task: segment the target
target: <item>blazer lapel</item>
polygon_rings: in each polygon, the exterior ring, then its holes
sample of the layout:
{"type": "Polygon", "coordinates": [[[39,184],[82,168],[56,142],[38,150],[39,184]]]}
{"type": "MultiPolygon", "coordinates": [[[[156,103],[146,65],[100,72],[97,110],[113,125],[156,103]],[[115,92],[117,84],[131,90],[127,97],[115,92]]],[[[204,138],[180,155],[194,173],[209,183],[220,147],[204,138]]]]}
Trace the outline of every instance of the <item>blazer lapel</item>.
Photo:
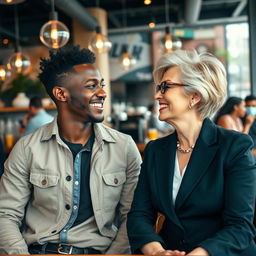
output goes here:
{"type": "Polygon", "coordinates": [[[173,222],[182,229],[183,228],[175,212],[174,208],[174,204],[172,198],[173,180],[175,160],[176,148],[177,134],[175,133],[165,138],[165,140],[160,147],[160,149],[156,151],[155,159],[156,165],[156,184],[157,188],[159,188],[158,192],[160,200],[161,205],[164,210],[164,212],[168,217],[173,222]]]}
{"type": "Polygon", "coordinates": [[[206,119],[203,124],[200,134],[193,151],[185,173],[180,187],[177,196],[175,204],[175,207],[176,213],[199,182],[207,170],[215,155],[219,147],[217,143],[216,144],[217,138],[217,133],[216,126],[208,119],[206,119]]]}

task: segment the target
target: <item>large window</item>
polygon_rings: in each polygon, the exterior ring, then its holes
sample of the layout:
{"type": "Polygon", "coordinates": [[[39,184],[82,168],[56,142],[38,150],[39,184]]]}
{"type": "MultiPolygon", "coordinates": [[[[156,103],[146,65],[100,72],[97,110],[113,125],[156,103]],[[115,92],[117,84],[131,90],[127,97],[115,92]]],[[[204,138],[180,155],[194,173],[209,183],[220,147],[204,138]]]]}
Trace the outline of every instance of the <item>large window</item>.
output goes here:
{"type": "Polygon", "coordinates": [[[250,94],[250,77],[249,54],[249,38],[248,23],[242,23],[240,24],[234,24],[226,26],[227,54],[228,61],[227,62],[228,66],[227,69],[228,73],[228,77],[229,95],[232,96],[242,97],[243,98],[249,94],[250,94]]]}

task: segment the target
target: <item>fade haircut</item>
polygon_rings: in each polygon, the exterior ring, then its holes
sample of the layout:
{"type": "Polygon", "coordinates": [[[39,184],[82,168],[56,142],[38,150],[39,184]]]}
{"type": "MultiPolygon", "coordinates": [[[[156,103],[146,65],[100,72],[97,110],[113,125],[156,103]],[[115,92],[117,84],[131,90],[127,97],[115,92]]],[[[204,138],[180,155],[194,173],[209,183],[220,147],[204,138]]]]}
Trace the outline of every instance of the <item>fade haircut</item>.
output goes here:
{"type": "Polygon", "coordinates": [[[43,107],[41,98],[37,96],[33,97],[30,99],[29,107],[30,106],[32,106],[38,109],[43,107]]]}
{"type": "Polygon", "coordinates": [[[153,72],[154,80],[156,84],[159,84],[165,72],[170,68],[175,67],[179,67],[181,74],[181,82],[190,86],[182,87],[185,93],[189,95],[196,92],[202,96],[201,101],[195,106],[202,119],[213,116],[223,104],[225,100],[227,87],[226,73],[225,68],[221,62],[215,57],[209,53],[199,54],[194,50],[177,50],[173,52],[163,55],[158,62],[153,72]]]}
{"type": "Polygon", "coordinates": [[[47,92],[51,98],[55,101],[55,98],[51,90],[56,86],[62,84],[62,78],[66,76],[68,73],[73,72],[71,68],[75,65],[84,64],[93,64],[95,61],[95,56],[90,50],[86,49],[80,49],[80,45],[76,46],[69,47],[63,48],[58,49],[60,50],[50,50],[49,54],[49,58],[41,58],[40,64],[40,68],[41,72],[38,77],[44,85],[47,92]]]}

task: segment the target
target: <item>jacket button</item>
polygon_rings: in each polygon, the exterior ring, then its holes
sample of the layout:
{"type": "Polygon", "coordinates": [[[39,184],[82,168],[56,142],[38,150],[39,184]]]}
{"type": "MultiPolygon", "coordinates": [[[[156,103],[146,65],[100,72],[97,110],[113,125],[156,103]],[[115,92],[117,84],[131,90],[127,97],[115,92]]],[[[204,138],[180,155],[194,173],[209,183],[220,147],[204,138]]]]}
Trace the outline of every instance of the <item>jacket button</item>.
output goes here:
{"type": "Polygon", "coordinates": [[[71,208],[69,204],[66,204],[65,206],[66,210],[70,210],[70,208],[71,208]]]}
{"type": "Polygon", "coordinates": [[[69,175],[67,176],[66,177],[66,181],[71,181],[72,179],[73,178],[69,175]]]}
{"type": "Polygon", "coordinates": [[[115,178],[114,181],[115,184],[119,184],[117,183],[119,182],[117,178],[115,178]]]}
{"type": "Polygon", "coordinates": [[[46,185],[47,183],[46,179],[43,179],[41,182],[42,185],[46,185]]]}

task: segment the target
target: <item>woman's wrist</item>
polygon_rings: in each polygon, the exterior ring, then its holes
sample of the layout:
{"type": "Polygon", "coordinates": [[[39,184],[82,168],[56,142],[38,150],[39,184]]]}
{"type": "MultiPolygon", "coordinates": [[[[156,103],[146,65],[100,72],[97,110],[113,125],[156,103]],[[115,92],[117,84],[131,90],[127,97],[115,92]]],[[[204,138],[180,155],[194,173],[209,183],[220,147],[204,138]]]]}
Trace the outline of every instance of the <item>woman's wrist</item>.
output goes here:
{"type": "Polygon", "coordinates": [[[162,246],[160,242],[151,242],[149,243],[144,245],[141,249],[141,252],[142,250],[143,254],[150,255],[154,255],[161,251],[164,251],[165,250],[162,246]]]}

